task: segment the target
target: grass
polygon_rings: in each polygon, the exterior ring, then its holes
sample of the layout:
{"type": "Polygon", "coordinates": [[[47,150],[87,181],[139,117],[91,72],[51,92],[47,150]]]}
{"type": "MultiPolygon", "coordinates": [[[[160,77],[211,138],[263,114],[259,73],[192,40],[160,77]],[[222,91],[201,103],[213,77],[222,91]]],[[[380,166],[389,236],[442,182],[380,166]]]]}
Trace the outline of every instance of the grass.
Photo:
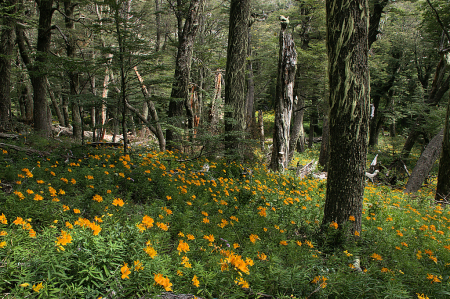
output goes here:
{"type": "MultiPolygon", "coordinates": [[[[289,173],[282,175],[268,171],[264,165],[244,165],[200,158],[195,160],[173,152],[158,153],[141,147],[124,156],[119,150],[108,148],[68,147],[47,157],[27,156],[19,152],[3,150],[0,161],[1,182],[5,192],[0,192],[0,298],[150,298],[168,290],[208,298],[448,298],[450,294],[450,211],[446,208],[432,203],[434,185],[420,191],[414,199],[386,186],[368,184],[364,195],[363,227],[360,237],[337,246],[325,240],[319,230],[324,206],[326,182],[312,179],[299,180],[289,173]],[[209,172],[200,172],[205,162],[211,166],[209,172]]],[[[318,155],[313,148],[295,159],[306,162],[318,155]]],[[[329,241],[339,236],[336,226],[329,226],[325,235],[329,241]]]]}

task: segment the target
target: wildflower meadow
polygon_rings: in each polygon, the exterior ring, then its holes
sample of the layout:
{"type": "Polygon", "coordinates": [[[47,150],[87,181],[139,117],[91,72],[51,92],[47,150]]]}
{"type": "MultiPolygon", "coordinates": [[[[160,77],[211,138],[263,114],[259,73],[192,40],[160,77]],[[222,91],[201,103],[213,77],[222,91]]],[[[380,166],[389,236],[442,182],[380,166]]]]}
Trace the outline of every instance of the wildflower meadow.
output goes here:
{"type": "MultiPolygon", "coordinates": [[[[155,298],[164,291],[206,298],[450,298],[450,210],[445,206],[433,204],[432,188],[424,189],[414,197],[388,186],[367,183],[365,192],[362,231],[342,241],[337,223],[321,229],[326,180],[300,179],[288,171],[283,174],[271,172],[262,163],[242,164],[198,157],[194,158],[171,152],[157,152],[144,146],[130,149],[128,155],[115,148],[75,147],[56,150],[48,156],[28,155],[10,149],[0,152],[0,171],[3,190],[0,194],[0,298],[155,298]]],[[[308,159],[317,153],[310,151],[295,159],[308,159]]]]}

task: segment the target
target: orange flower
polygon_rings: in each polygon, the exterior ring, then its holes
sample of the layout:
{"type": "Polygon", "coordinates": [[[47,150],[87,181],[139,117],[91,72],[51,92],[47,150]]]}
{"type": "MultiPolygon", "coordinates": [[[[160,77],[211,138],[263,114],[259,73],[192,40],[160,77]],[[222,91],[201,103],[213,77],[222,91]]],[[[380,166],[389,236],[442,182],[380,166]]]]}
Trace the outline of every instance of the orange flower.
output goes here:
{"type": "Polygon", "coordinates": [[[199,287],[199,283],[200,284],[198,279],[196,275],[195,274],[192,280],[193,285],[197,287],[199,287]]]}
{"type": "Polygon", "coordinates": [[[177,249],[179,251],[179,255],[182,253],[180,252],[185,252],[185,253],[190,250],[189,245],[185,242],[183,240],[179,240],[179,243],[177,249]]]}
{"type": "Polygon", "coordinates": [[[97,194],[93,196],[92,200],[99,202],[102,202],[103,200],[102,196],[101,196],[97,194]]]}
{"type": "Polygon", "coordinates": [[[124,201],[123,200],[119,198],[115,198],[112,203],[112,205],[117,206],[123,207],[122,206],[124,205],[124,201]]]}
{"type": "Polygon", "coordinates": [[[381,261],[382,259],[381,255],[377,254],[378,253],[374,253],[370,256],[375,260],[377,260],[381,261]]]}
{"type": "Polygon", "coordinates": [[[131,274],[131,272],[129,268],[127,263],[123,263],[125,264],[121,267],[121,271],[122,275],[121,278],[124,279],[129,279],[129,274],[131,274]]]}
{"type": "Polygon", "coordinates": [[[162,286],[164,287],[166,291],[172,291],[171,286],[173,285],[171,284],[169,278],[165,278],[162,274],[158,273],[159,274],[155,274],[154,279],[157,284],[162,286]]]}

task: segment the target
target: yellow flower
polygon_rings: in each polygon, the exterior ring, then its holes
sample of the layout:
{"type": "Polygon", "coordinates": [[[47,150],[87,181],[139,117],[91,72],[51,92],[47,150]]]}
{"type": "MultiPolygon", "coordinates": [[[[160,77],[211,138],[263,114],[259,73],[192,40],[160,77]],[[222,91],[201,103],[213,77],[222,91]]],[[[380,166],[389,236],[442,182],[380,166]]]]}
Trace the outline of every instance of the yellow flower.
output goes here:
{"type": "Polygon", "coordinates": [[[283,240],[279,242],[280,245],[287,246],[288,245],[287,241],[283,240]]]}
{"type": "Polygon", "coordinates": [[[158,273],[159,274],[155,274],[154,279],[157,284],[162,286],[164,287],[166,291],[172,291],[171,286],[173,285],[170,282],[169,278],[164,278],[164,276],[162,274],[158,273]]]}
{"type": "Polygon", "coordinates": [[[124,279],[129,279],[129,274],[131,274],[131,272],[129,268],[127,263],[123,263],[125,264],[121,267],[121,271],[122,275],[121,278],[124,279]]]}
{"type": "Polygon", "coordinates": [[[0,231],[0,236],[5,236],[9,234],[5,231],[0,231]]]}
{"type": "Polygon", "coordinates": [[[235,283],[239,285],[241,285],[242,288],[249,288],[249,283],[246,281],[241,277],[239,277],[239,278],[235,280],[235,283]]]}
{"type": "Polygon", "coordinates": [[[134,261],[134,270],[138,272],[139,270],[143,270],[144,268],[142,264],[139,260],[135,260],[137,261],[134,261]]]}
{"type": "Polygon", "coordinates": [[[382,259],[381,255],[377,254],[378,253],[374,253],[370,256],[375,260],[377,260],[381,261],[382,259]]]}
{"type": "Polygon", "coordinates": [[[356,220],[354,216],[349,216],[349,221],[355,221],[356,220]]]}
{"type": "Polygon", "coordinates": [[[200,282],[199,281],[196,275],[195,274],[192,280],[194,286],[199,287],[200,282]]]}
{"type": "Polygon", "coordinates": [[[112,203],[112,205],[117,206],[123,207],[122,206],[124,205],[124,201],[123,200],[119,198],[115,198],[112,203]]]}
{"type": "Polygon", "coordinates": [[[185,242],[183,240],[179,240],[179,243],[177,249],[179,252],[180,255],[182,253],[180,252],[185,252],[185,253],[190,250],[189,245],[185,242]]]}
{"type": "Polygon", "coordinates": [[[0,216],[0,223],[5,224],[9,223],[7,221],[7,219],[6,217],[3,212],[0,216]]]}
{"type": "Polygon", "coordinates": [[[101,196],[97,194],[93,196],[92,200],[99,202],[102,202],[103,200],[102,196],[101,196]]]}
{"type": "Polygon", "coordinates": [[[43,200],[43,197],[40,195],[39,194],[35,194],[34,198],[32,198],[36,201],[40,201],[43,200]]]}
{"type": "Polygon", "coordinates": [[[257,255],[259,257],[257,258],[263,261],[267,260],[267,255],[263,253],[259,253],[259,251],[257,255]]]}
{"type": "Polygon", "coordinates": [[[205,235],[202,237],[212,243],[213,241],[214,243],[215,239],[213,235],[211,233],[210,235],[206,236],[208,235],[205,235]]]}
{"type": "Polygon", "coordinates": [[[72,239],[71,235],[65,231],[63,230],[61,230],[61,236],[57,237],[57,240],[54,242],[58,245],[64,246],[68,244],[69,243],[71,243],[72,239]]]}
{"type": "Polygon", "coordinates": [[[330,225],[330,227],[334,228],[335,229],[339,228],[338,227],[338,224],[337,223],[333,221],[330,225]]]}
{"type": "Polygon", "coordinates": [[[423,294],[420,294],[416,293],[416,294],[418,297],[418,299],[429,299],[429,297],[423,294]]]}
{"type": "Polygon", "coordinates": [[[33,285],[32,288],[34,291],[39,293],[39,292],[43,287],[42,282],[36,285],[33,285]]]}
{"type": "Polygon", "coordinates": [[[25,287],[27,287],[31,284],[27,283],[23,283],[18,286],[25,287]]]}
{"type": "Polygon", "coordinates": [[[257,242],[255,241],[261,239],[255,234],[251,234],[249,237],[250,241],[253,243],[257,242]]]}
{"type": "Polygon", "coordinates": [[[144,250],[153,260],[154,258],[157,254],[157,251],[152,247],[150,246],[148,246],[144,248],[144,250]]]}
{"type": "Polygon", "coordinates": [[[154,220],[152,220],[154,219],[148,216],[146,214],[143,218],[142,223],[146,228],[150,228],[153,227],[154,220]]]}
{"type": "Polygon", "coordinates": [[[78,209],[73,209],[74,213],[77,214],[81,213],[82,212],[78,209]]]}
{"type": "Polygon", "coordinates": [[[6,241],[2,241],[1,243],[0,241],[0,248],[3,248],[7,246],[7,242],[6,241]]]}
{"type": "Polygon", "coordinates": [[[196,238],[191,234],[187,234],[187,236],[186,236],[188,240],[193,240],[196,238]]]}

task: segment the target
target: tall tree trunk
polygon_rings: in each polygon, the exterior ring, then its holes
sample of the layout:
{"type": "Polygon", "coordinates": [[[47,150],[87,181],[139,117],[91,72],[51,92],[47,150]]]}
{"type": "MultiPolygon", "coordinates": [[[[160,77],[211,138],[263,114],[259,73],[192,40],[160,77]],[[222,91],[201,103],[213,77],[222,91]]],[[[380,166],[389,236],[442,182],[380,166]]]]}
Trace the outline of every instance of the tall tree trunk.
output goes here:
{"type": "Polygon", "coordinates": [[[404,192],[407,193],[414,193],[419,190],[434,164],[439,157],[442,149],[442,144],[444,136],[444,129],[442,129],[429,143],[425,149],[422,153],[413,170],[409,178],[406,186],[404,192]]]}
{"type": "MultiPolygon", "coordinates": [[[[172,86],[171,99],[169,105],[168,117],[171,119],[171,123],[176,127],[181,128],[183,127],[182,118],[184,114],[184,109],[188,110],[189,98],[189,87],[191,64],[194,41],[198,28],[198,24],[203,4],[203,0],[191,0],[189,11],[183,26],[181,26],[181,22],[182,16],[177,15],[179,26],[178,48],[176,61],[176,65],[174,77],[174,82],[172,86]]],[[[174,148],[181,149],[181,136],[173,129],[167,129],[166,134],[166,140],[168,149],[172,149],[174,148]]]]}
{"type": "MultiPolygon", "coordinates": [[[[77,139],[81,139],[82,135],[81,120],[80,109],[78,101],[78,97],[80,86],[79,78],[79,74],[77,70],[77,66],[72,63],[69,66],[68,74],[70,86],[70,99],[72,111],[73,138],[77,139]]],[[[67,56],[72,62],[76,56],[76,39],[74,31],[75,27],[74,20],[74,11],[76,4],[74,4],[69,0],[64,0],[65,18],[65,26],[68,32],[67,36],[66,47],[67,56]]]]}
{"type": "Polygon", "coordinates": [[[65,126],[64,118],[62,114],[55,96],[51,88],[50,83],[47,78],[47,81],[46,79],[48,93],[51,99],[51,102],[55,111],[59,122],[61,126],[65,126]]]}
{"type": "Polygon", "coordinates": [[[361,220],[363,203],[365,166],[366,162],[367,148],[368,120],[370,91],[368,64],[368,0],[326,0],[327,24],[327,45],[329,65],[328,73],[330,90],[329,101],[330,106],[329,123],[330,132],[327,188],[323,222],[324,227],[334,221],[341,226],[348,221],[351,215],[355,218],[349,227],[351,232],[361,232],[361,220]]]}
{"type": "Polygon", "coordinates": [[[50,50],[51,42],[52,26],[51,26],[54,9],[53,8],[53,0],[41,0],[37,2],[39,10],[39,15],[37,39],[36,57],[30,73],[30,76],[33,88],[33,100],[34,106],[33,111],[34,129],[40,134],[44,136],[50,136],[52,131],[51,128],[51,116],[49,113],[49,107],[46,95],[46,79],[48,64],[47,56],[50,50]]]}
{"type": "MultiPolygon", "coordinates": [[[[248,59],[247,64],[247,93],[246,112],[246,116],[247,120],[246,121],[249,133],[253,127],[254,121],[254,102],[255,90],[254,81],[253,66],[252,59],[248,59]]],[[[251,36],[250,25],[248,28],[249,31],[248,36],[248,42],[247,53],[248,57],[252,57],[251,44],[251,36]]]]}
{"type": "Polygon", "coordinates": [[[275,109],[275,123],[273,139],[273,147],[270,168],[275,171],[283,171],[288,167],[289,157],[290,127],[294,98],[294,84],[296,71],[297,55],[294,42],[291,34],[287,32],[287,26],[289,21],[281,18],[280,45],[279,56],[275,109]]]}
{"type": "MultiPolygon", "coordinates": [[[[328,170],[328,162],[329,142],[329,118],[328,114],[324,116],[323,126],[322,129],[322,137],[321,148],[318,163],[323,167],[323,171],[327,172],[328,170]]],[[[328,104],[326,110],[327,111],[329,111],[328,104]]]]}
{"type": "Polygon", "coordinates": [[[0,0],[0,8],[2,12],[0,39],[0,114],[0,131],[8,129],[11,119],[11,99],[10,95],[11,87],[11,72],[13,53],[15,34],[15,22],[14,15],[16,11],[16,0],[0,0]]]}
{"type": "MultiPolygon", "coordinates": [[[[25,112],[23,117],[26,122],[32,122],[33,118],[33,98],[31,90],[32,90],[32,86],[29,85],[28,80],[25,75],[21,73],[20,78],[22,82],[23,86],[22,92],[20,96],[22,100],[25,112]]],[[[27,68],[29,75],[32,69],[32,65],[31,60],[29,56],[25,41],[26,39],[24,31],[20,26],[16,26],[16,40],[18,47],[20,56],[24,65],[27,68]]]]}
{"type": "Polygon", "coordinates": [[[436,191],[435,200],[438,201],[445,200],[443,201],[450,202],[450,95],[449,97],[444,127],[442,147],[442,151],[441,156],[439,162],[438,181],[436,191]]]}
{"type": "Polygon", "coordinates": [[[308,147],[311,148],[312,148],[314,141],[314,137],[316,129],[318,126],[318,120],[317,101],[317,97],[313,96],[311,100],[312,104],[312,107],[310,115],[310,121],[309,136],[308,147]]]}
{"type": "Polygon", "coordinates": [[[245,74],[247,53],[248,41],[248,30],[250,11],[250,0],[231,0],[230,9],[229,28],[225,82],[225,154],[229,156],[243,154],[238,152],[243,149],[242,139],[246,128],[246,87],[245,74]]]}
{"type": "Polygon", "coordinates": [[[165,151],[166,142],[165,141],[163,131],[160,124],[156,108],[154,104],[150,99],[150,95],[147,88],[144,83],[144,82],[137,69],[135,66],[134,69],[135,73],[141,86],[141,90],[146,100],[147,109],[150,113],[152,119],[150,121],[145,114],[141,114],[134,108],[130,105],[126,105],[131,111],[135,112],[142,122],[147,125],[151,132],[157,137],[160,151],[163,152],[165,151]]]}
{"type": "Polygon", "coordinates": [[[305,109],[305,104],[303,92],[301,82],[301,76],[300,67],[297,67],[295,80],[294,87],[294,97],[293,118],[291,128],[289,146],[289,158],[288,163],[293,159],[294,153],[297,147],[297,142],[299,138],[302,138],[301,143],[303,148],[299,152],[304,152],[304,135],[303,120],[305,109]]]}
{"type": "Polygon", "coordinates": [[[155,0],[155,12],[156,30],[156,37],[155,48],[155,52],[157,52],[160,50],[161,44],[161,34],[162,30],[161,25],[161,12],[159,0],[155,0]]]}

